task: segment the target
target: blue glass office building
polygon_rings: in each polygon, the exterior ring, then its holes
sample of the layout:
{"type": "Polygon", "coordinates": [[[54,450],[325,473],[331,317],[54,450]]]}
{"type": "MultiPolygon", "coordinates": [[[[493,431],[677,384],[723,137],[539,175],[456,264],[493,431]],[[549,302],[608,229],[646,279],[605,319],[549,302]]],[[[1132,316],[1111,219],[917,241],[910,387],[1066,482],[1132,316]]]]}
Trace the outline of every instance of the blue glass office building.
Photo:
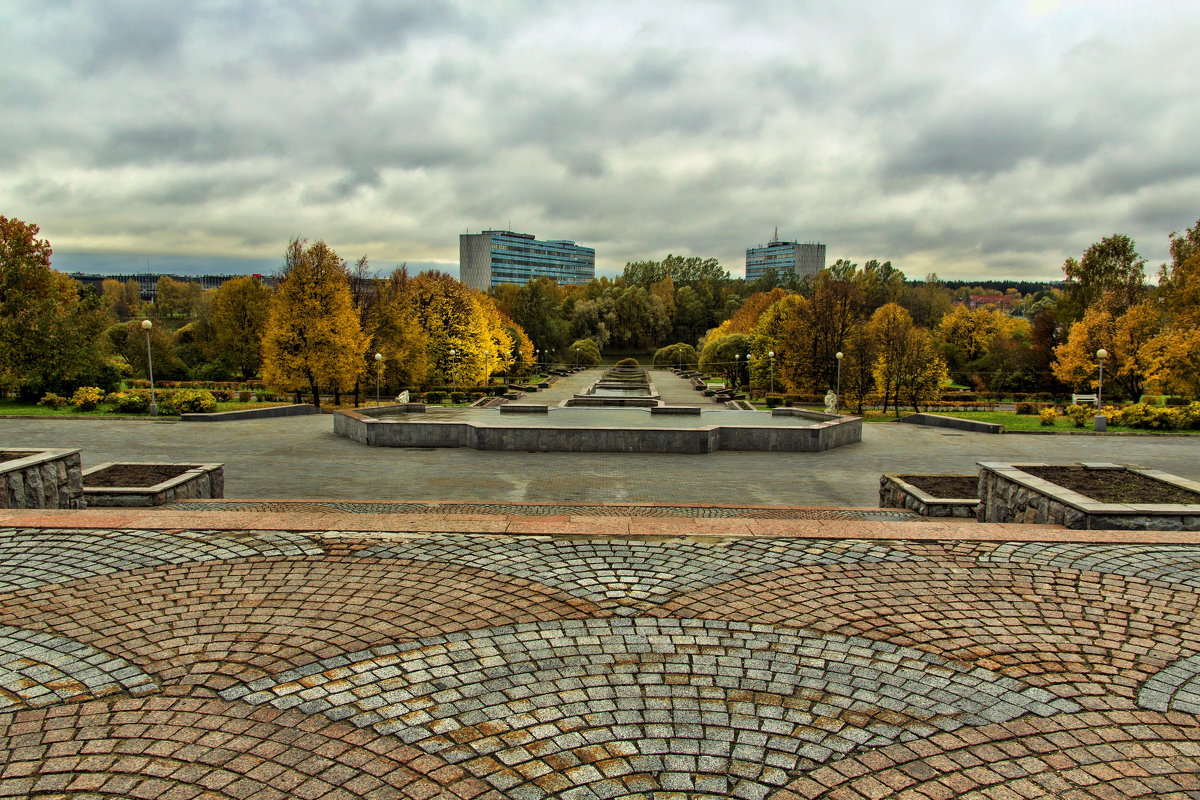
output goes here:
{"type": "Polygon", "coordinates": [[[748,248],[746,252],[746,279],[754,280],[773,268],[781,278],[790,272],[801,277],[813,277],[825,267],[826,245],[819,243],[801,243],[774,239],[765,246],[748,248]]]}
{"type": "Polygon", "coordinates": [[[564,240],[539,241],[533,235],[508,231],[491,230],[476,234],[460,234],[460,279],[470,287],[486,291],[489,287],[507,283],[523,284],[534,278],[545,276],[553,279],[560,284],[586,284],[595,278],[595,250],[564,240]]]}

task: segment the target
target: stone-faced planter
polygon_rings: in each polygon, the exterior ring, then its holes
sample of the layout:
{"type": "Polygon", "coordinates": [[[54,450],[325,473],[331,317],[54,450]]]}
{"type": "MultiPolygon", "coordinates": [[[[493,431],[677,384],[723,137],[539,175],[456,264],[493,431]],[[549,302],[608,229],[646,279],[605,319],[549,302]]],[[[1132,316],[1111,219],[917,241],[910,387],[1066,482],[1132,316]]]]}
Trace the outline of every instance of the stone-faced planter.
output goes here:
{"type": "Polygon", "coordinates": [[[911,510],[922,516],[937,517],[976,518],[979,504],[976,475],[885,475],[880,478],[879,502],[880,508],[903,508],[911,510]],[[956,491],[948,492],[956,496],[938,496],[949,493],[943,489],[932,490],[938,484],[952,486],[956,491]]]}
{"type": "Polygon", "coordinates": [[[188,464],[153,462],[108,462],[90,468],[83,473],[83,491],[88,507],[143,507],[156,506],[178,500],[223,498],[224,485],[223,464],[188,464]]]}
{"type": "Polygon", "coordinates": [[[1110,463],[1072,464],[1068,465],[980,462],[980,507],[978,519],[983,522],[1010,522],[1040,524],[1060,524],[1072,529],[1092,530],[1097,529],[1184,531],[1200,531],[1200,483],[1155,470],[1138,469],[1110,463]],[[1090,477],[1101,478],[1107,483],[1129,483],[1131,496],[1142,498],[1119,502],[1100,500],[1054,482],[1057,471],[1058,480],[1080,485],[1090,477]],[[1183,494],[1173,499],[1186,502],[1149,502],[1145,500],[1160,492],[1183,494]],[[1092,476],[1087,473],[1105,473],[1092,476]]]}
{"type": "Polygon", "coordinates": [[[0,446],[0,508],[84,508],[79,449],[54,449],[8,448],[0,446]]]}

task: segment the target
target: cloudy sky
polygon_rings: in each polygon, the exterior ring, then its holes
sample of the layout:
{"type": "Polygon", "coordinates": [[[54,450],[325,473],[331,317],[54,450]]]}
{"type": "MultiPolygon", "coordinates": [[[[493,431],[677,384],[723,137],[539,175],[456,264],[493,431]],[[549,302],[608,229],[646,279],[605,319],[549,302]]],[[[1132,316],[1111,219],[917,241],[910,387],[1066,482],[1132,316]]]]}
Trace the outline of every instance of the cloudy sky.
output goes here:
{"type": "Polygon", "coordinates": [[[627,261],[677,254],[714,256],[740,276],[746,247],[779,237],[828,243],[829,258],[890,259],[912,277],[1060,278],[1062,260],[1114,231],[1132,235],[1153,268],[1167,256],[1167,236],[1200,218],[1200,3],[1090,0],[720,1],[525,0],[316,2],[119,0],[0,0],[0,214],[39,223],[62,269],[212,264],[219,270],[276,266],[289,236],[325,239],[347,259],[366,253],[377,269],[403,262],[457,269],[458,233],[507,228],[596,247],[599,272],[613,274],[627,261]]]}

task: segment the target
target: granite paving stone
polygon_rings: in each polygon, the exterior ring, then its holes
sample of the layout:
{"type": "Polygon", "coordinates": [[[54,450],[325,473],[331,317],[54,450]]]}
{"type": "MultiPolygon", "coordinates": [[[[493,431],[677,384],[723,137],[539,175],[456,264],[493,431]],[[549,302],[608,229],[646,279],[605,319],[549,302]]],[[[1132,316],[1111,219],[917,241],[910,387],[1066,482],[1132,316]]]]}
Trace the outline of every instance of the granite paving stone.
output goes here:
{"type": "Polygon", "coordinates": [[[190,512],[176,509],[167,528],[16,527],[0,530],[0,797],[89,798],[648,798],[662,800],[725,798],[1189,798],[1200,796],[1200,546],[1175,539],[1046,541],[1006,540],[978,536],[940,540],[930,532],[960,529],[901,522],[840,520],[823,535],[790,536],[785,525],[759,536],[730,516],[731,536],[716,528],[656,528],[654,518],[626,515],[618,529],[587,529],[587,518],[545,513],[541,536],[512,534],[511,521],[436,531],[340,528],[337,521],[365,515],[331,509],[322,528],[180,526],[190,512]]]}

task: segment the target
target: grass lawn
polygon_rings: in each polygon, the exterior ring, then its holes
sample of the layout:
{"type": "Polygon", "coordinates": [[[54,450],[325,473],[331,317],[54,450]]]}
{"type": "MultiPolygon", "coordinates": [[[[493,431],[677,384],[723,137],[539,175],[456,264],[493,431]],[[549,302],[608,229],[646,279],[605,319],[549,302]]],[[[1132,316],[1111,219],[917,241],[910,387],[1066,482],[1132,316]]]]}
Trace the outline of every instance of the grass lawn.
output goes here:
{"type": "MultiPolygon", "coordinates": [[[[1038,415],[1019,415],[1014,412],[1002,411],[965,411],[961,412],[927,412],[945,416],[1002,424],[1006,431],[1088,432],[1093,430],[1091,423],[1083,428],[1076,428],[1070,420],[1060,416],[1053,426],[1041,426],[1038,415]]],[[[1107,431],[1121,433],[1125,432],[1182,435],[1200,435],[1200,431],[1185,430],[1169,431],[1153,431],[1109,424],[1107,431]]],[[[872,419],[868,421],[883,421],[879,419],[872,419]]]]}
{"type": "MultiPolygon", "coordinates": [[[[71,406],[56,409],[29,403],[23,403],[14,399],[2,399],[0,403],[0,415],[48,417],[81,417],[102,418],[116,416],[144,416],[142,415],[130,415],[114,414],[112,404],[102,403],[91,411],[81,411],[71,406]]],[[[244,402],[217,402],[217,412],[285,405],[289,403],[275,402],[244,402]]],[[[162,416],[175,416],[163,412],[162,416]]]]}

